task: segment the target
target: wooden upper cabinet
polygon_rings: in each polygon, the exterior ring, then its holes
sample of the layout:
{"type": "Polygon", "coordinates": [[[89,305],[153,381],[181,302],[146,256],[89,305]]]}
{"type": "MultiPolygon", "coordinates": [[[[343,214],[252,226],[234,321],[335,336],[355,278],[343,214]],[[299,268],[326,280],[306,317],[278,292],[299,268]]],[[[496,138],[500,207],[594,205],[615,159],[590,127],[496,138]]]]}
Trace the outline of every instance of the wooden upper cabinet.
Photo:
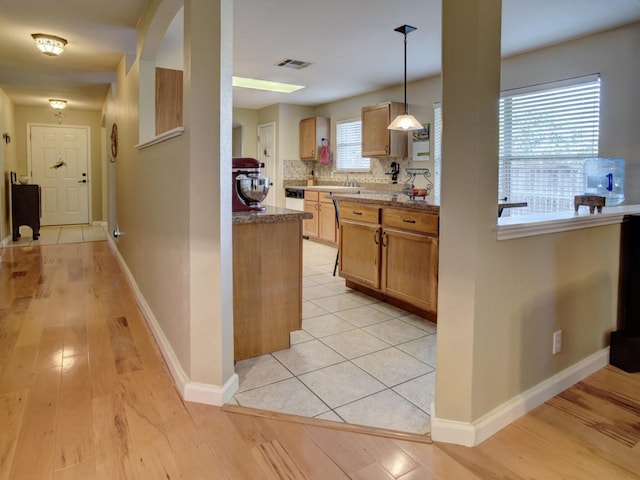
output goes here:
{"type": "Polygon", "coordinates": [[[388,126],[396,116],[404,111],[403,104],[395,102],[387,102],[375,105],[363,107],[361,115],[362,127],[362,157],[388,157],[403,158],[407,156],[407,146],[408,136],[407,132],[388,130],[388,126]]]}
{"type": "Polygon", "coordinates": [[[312,117],[300,121],[299,144],[299,154],[301,160],[318,160],[322,138],[329,140],[330,119],[323,117],[312,117]]]}
{"type": "Polygon", "coordinates": [[[155,109],[155,131],[156,135],[160,134],[178,127],[183,126],[183,72],[180,70],[176,70],[161,68],[156,68],[155,109]]]}

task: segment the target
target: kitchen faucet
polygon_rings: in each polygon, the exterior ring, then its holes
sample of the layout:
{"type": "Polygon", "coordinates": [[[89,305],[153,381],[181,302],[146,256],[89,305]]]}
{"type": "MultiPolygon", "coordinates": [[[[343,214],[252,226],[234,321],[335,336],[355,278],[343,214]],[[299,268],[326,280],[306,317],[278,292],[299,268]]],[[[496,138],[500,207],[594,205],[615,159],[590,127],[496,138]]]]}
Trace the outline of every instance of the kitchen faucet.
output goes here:
{"type": "Polygon", "coordinates": [[[347,180],[343,181],[343,186],[356,187],[358,186],[356,180],[350,180],[349,177],[348,173],[346,173],[346,179],[347,180]]]}

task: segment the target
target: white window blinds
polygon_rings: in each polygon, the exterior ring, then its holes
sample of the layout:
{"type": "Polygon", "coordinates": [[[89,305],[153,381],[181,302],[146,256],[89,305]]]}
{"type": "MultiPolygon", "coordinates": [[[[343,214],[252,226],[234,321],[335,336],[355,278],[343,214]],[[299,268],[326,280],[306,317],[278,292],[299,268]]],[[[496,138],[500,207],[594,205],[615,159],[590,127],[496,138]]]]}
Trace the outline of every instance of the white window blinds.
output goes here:
{"type": "Polygon", "coordinates": [[[583,159],[598,155],[599,125],[600,81],[598,75],[587,78],[503,93],[500,103],[500,139],[499,198],[511,201],[526,201],[529,207],[521,209],[510,209],[505,215],[528,214],[573,210],[573,196],[583,193],[583,159]]]}
{"type": "Polygon", "coordinates": [[[434,178],[434,198],[440,198],[441,178],[441,151],[442,129],[442,107],[440,103],[436,103],[434,106],[434,178]]]}
{"type": "Polygon", "coordinates": [[[369,158],[362,158],[361,151],[361,119],[349,120],[336,122],[336,166],[337,170],[359,171],[370,171],[370,162],[369,158]]]}

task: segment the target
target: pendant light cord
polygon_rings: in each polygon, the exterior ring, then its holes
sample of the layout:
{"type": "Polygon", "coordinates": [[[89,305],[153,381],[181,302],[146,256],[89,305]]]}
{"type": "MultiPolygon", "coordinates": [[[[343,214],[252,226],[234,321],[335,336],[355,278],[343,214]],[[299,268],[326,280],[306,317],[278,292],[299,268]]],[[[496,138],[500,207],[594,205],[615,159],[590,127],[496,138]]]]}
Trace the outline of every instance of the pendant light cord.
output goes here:
{"type": "Polygon", "coordinates": [[[407,33],[404,33],[404,115],[408,114],[407,95],[407,33]]]}

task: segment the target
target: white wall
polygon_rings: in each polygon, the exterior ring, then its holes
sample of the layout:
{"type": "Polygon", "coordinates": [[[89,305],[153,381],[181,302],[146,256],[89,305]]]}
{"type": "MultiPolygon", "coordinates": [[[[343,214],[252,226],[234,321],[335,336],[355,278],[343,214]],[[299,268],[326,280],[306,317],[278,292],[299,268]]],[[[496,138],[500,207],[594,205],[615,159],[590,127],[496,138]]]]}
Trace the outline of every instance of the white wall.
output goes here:
{"type": "Polygon", "coordinates": [[[123,58],[118,71],[116,95],[105,103],[105,125],[117,123],[120,137],[118,157],[112,167],[110,181],[115,184],[116,214],[113,218],[122,233],[117,242],[117,248],[135,282],[179,387],[187,399],[219,403],[234,376],[233,365],[231,266],[231,229],[230,162],[221,161],[231,157],[232,108],[231,99],[231,1],[227,0],[207,2],[185,1],[185,50],[184,121],[186,134],[142,149],[137,148],[140,118],[139,95],[141,89],[140,58],[146,49],[153,50],[153,46],[144,42],[160,41],[163,33],[153,30],[169,23],[180,0],[151,0],[138,27],[138,57],[131,65],[127,58],[123,58]],[[220,84],[228,73],[229,83],[220,84]]]}
{"type": "Polygon", "coordinates": [[[2,179],[0,183],[0,242],[11,239],[10,206],[10,171],[17,171],[17,165],[16,144],[15,109],[13,103],[1,88],[0,91],[0,134],[8,134],[10,138],[9,144],[2,138],[0,145],[0,172],[2,172],[2,179]]]}
{"type": "Polygon", "coordinates": [[[637,127],[640,123],[640,92],[637,86],[640,75],[640,57],[637,52],[640,47],[640,22],[628,26],[511,58],[504,61],[502,71],[502,89],[508,89],[597,73],[601,73],[601,120],[599,154],[604,157],[623,157],[626,163],[626,204],[640,204],[640,138],[637,127]]]}

